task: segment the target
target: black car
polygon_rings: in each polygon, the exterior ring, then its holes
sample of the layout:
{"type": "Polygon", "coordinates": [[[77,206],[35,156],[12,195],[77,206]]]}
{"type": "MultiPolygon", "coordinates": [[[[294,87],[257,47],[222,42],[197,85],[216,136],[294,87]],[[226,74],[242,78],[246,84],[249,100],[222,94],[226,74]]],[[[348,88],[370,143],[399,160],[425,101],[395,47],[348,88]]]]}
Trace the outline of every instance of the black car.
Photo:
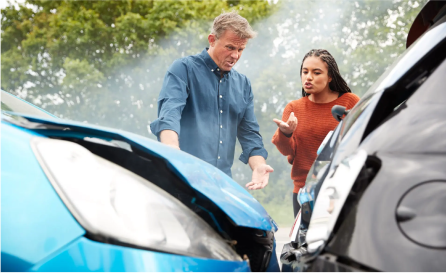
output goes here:
{"type": "Polygon", "coordinates": [[[298,194],[302,209],[296,221],[291,243],[284,246],[281,257],[284,271],[445,271],[446,265],[446,1],[430,1],[424,7],[413,23],[407,39],[408,48],[368,91],[361,100],[340,123],[313,165],[306,182],[306,187],[298,194]]]}

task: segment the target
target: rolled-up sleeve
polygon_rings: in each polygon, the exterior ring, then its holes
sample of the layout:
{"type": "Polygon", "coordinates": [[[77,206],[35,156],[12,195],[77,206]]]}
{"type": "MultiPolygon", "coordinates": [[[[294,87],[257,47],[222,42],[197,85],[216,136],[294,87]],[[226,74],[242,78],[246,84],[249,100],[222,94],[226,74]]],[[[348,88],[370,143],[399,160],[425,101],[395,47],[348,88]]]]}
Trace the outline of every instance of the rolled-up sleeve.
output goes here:
{"type": "Polygon", "coordinates": [[[244,115],[238,127],[237,134],[240,143],[243,151],[239,158],[239,160],[246,164],[248,163],[249,157],[254,156],[261,156],[267,159],[268,154],[266,150],[263,145],[262,137],[259,132],[259,126],[254,113],[253,95],[251,87],[249,80],[247,80],[247,90],[249,94],[248,99],[247,107],[245,111],[244,115]]]}
{"type": "Polygon", "coordinates": [[[150,128],[153,134],[155,134],[159,140],[160,133],[164,130],[174,130],[180,137],[180,125],[181,115],[186,103],[188,97],[187,76],[187,67],[185,63],[177,59],[167,71],[164,79],[162,89],[159,96],[158,103],[158,118],[150,124],[150,128]]]}

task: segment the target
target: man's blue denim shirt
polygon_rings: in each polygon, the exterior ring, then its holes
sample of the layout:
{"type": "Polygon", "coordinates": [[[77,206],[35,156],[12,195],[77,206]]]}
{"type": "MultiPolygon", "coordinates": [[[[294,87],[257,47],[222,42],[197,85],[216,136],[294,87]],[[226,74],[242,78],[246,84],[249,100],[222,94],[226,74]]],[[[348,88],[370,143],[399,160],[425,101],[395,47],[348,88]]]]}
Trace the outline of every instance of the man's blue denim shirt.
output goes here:
{"type": "Polygon", "coordinates": [[[232,69],[221,78],[220,70],[204,48],[201,53],[176,60],[170,67],[166,73],[158,101],[158,118],[150,124],[151,131],[159,138],[160,132],[164,130],[173,130],[179,135],[180,149],[193,155],[215,166],[230,176],[233,162],[236,142],[236,136],[239,140],[243,151],[239,159],[246,164],[250,156],[260,155],[266,159],[268,154],[263,145],[262,138],[259,132],[259,126],[254,114],[253,95],[249,79],[245,76],[232,69]]]}

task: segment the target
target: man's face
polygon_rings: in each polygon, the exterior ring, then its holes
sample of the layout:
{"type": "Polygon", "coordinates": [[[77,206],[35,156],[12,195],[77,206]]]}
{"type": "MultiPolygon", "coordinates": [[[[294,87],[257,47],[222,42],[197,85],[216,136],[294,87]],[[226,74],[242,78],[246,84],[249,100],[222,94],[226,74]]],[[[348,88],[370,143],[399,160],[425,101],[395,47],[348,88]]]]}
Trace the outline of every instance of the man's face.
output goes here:
{"type": "Polygon", "coordinates": [[[232,30],[226,30],[220,38],[216,39],[215,34],[209,34],[208,39],[210,46],[208,52],[211,57],[216,63],[221,70],[226,71],[230,71],[232,68],[240,58],[244,49],[247,45],[248,39],[242,39],[236,35],[232,30]]]}

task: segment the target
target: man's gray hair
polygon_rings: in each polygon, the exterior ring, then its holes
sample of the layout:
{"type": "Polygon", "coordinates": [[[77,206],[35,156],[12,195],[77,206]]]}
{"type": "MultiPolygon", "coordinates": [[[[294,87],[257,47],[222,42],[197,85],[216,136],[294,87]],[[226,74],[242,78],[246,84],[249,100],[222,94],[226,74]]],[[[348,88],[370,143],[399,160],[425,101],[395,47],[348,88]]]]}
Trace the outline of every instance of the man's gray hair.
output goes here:
{"type": "Polygon", "coordinates": [[[215,35],[218,40],[226,30],[230,30],[234,32],[239,38],[245,39],[249,39],[254,38],[257,34],[252,28],[249,23],[245,18],[241,16],[235,11],[223,13],[215,18],[213,23],[212,30],[211,34],[215,35]]]}

